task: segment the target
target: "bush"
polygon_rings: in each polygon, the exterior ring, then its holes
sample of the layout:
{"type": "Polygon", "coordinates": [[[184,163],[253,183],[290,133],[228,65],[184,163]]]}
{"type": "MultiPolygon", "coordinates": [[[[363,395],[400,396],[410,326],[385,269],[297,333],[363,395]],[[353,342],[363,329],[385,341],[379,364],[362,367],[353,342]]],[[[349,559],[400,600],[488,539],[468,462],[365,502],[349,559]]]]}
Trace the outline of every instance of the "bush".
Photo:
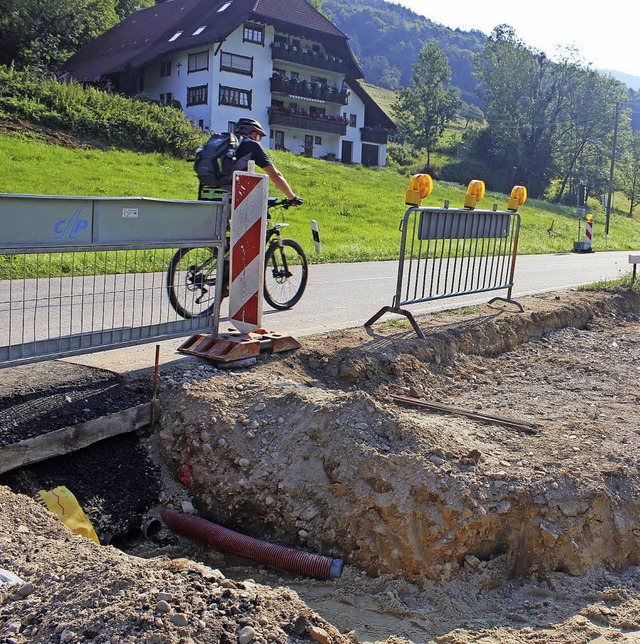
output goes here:
{"type": "Polygon", "coordinates": [[[487,171],[486,165],[477,161],[466,160],[449,163],[442,166],[439,171],[439,178],[445,181],[466,185],[473,179],[485,180],[485,176],[487,171]]]}
{"type": "Polygon", "coordinates": [[[130,98],[112,94],[90,87],[84,87],[75,82],[59,81],[39,71],[22,71],[0,66],[0,110],[9,118],[26,120],[44,127],[56,128],[69,133],[92,137],[109,146],[143,152],[158,152],[170,154],[179,158],[189,158],[203,139],[203,134],[184,115],[181,110],[174,107],[162,106],[146,99],[130,98]]]}
{"type": "Polygon", "coordinates": [[[390,165],[394,164],[398,166],[405,167],[410,166],[416,162],[416,155],[414,150],[410,146],[405,144],[389,143],[387,147],[387,155],[388,161],[393,161],[390,165]]]}

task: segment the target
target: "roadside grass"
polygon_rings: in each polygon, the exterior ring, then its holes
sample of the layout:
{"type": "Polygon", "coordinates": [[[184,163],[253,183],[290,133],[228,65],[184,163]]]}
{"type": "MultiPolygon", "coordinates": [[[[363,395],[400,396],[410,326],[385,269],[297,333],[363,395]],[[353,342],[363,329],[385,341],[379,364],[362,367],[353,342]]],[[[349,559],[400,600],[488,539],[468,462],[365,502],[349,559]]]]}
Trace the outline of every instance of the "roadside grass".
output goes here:
{"type": "Polygon", "coordinates": [[[640,295],[640,276],[637,275],[634,283],[632,273],[630,273],[614,280],[601,281],[578,287],[578,290],[585,291],[603,290],[607,291],[618,292],[625,290],[630,290],[640,295]]]}
{"type": "MultiPolygon", "coordinates": [[[[300,242],[312,263],[398,260],[401,235],[399,227],[406,210],[405,196],[410,178],[391,168],[367,168],[296,156],[287,152],[269,151],[274,163],[286,176],[295,192],[306,200],[303,206],[287,210],[279,209],[273,219],[291,224],[285,234],[300,242]],[[310,220],[317,220],[322,253],[315,253],[310,220]]],[[[197,181],[190,162],[181,161],[167,155],[68,148],[27,139],[23,136],[0,136],[0,191],[10,193],[82,196],[142,196],[159,198],[194,200],[197,195],[197,181]]],[[[584,241],[584,227],[575,216],[575,209],[531,199],[519,208],[522,224],[518,254],[563,253],[573,252],[573,241],[584,241]]],[[[593,250],[636,250],[640,248],[640,222],[614,212],[611,217],[609,235],[604,235],[604,214],[594,209],[593,250]]],[[[463,208],[466,186],[436,181],[433,193],[423,201],[423,206],[441,208],[446,200],[452,208],[463,208]]],[[[506,210],[508,195],[488,192],[477,208],[506,210]]]]}

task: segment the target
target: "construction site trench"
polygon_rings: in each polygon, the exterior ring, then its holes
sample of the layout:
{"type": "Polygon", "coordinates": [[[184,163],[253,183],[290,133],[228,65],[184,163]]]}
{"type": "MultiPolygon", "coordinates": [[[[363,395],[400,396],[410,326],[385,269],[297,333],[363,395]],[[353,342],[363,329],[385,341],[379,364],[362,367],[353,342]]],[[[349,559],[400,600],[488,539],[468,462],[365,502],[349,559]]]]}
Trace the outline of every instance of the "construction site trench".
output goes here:
{"type": "MultiPolygon", "coordinates": [[[[502,303],[442,311],[419,319],[427,340],[418,339],[407,321],[397,320],[300,339],[300,350],[263,355],[246,368],[227,368],[206,359],[160,370],[157,385],[157,419],[152,425],[0,475],[0,569],[18,576],[18,583],[0,583],[0,642],[387,642],[640,642],[640,298],[633,291],[567,291],[522,297],[524,312],[502,303]],[[344,562],[337,578],[323,579],[298,574],[214,548],[172,530],[161,517],[168,510],[193,515],[260,541],[344,562]],[[63,485],[73,492],[103,545],[74,534],[35,500],[38,491],[63,485]]],[[[149,376],[125,377],[63,361],[4,369],[0,387],[0,447],[150,401],[154,386],[149,376]]]]}

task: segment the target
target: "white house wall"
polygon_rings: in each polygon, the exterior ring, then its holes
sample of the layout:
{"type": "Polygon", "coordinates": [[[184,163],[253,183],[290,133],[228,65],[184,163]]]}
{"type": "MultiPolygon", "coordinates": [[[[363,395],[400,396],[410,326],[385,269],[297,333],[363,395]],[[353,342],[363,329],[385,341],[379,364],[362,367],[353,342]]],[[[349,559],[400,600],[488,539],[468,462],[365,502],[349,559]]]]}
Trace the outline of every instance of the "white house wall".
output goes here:
{"type": "MultiPolygon", "coordinates": [[[[267,129],[269,121],[268,108],[271,104],[270,80],[274,69],[270,45],[274,39],[274,28],[267,26],[265,31],[264,45],[243,42],[243,26],[239,26],[223,43],[174,52],[165,58],[171,61],[171,75],[160,77],[160,60],[155,61],[144,69],[144,93],[157,101],[170,92],[174,100],[179,101],[187,118],[204,129],[212,131],[227,131],[230,123],[244,116],[255,118],[267,129]],[[235,106],[219,105],[219,85],[252,91],[251,110],[235,106]],[[253,57],[253,76],[220,70],[220,60],[222,52],[244,56],[253,57]],[[207,104],[187,106],[187,89],[207,84],[208,89],[207,104]],[[208,49],[208,69],[188,73],[188,56],[208,49]]],[[[321,138],[322,144],[314,144],[313,155],[318,158],[330,154],[340,159],[343,139],[353,142],[352,163],[362,163],[362,144],[359,129],[364,126],[365,104],[355,93],[351,92],[346,106],[327,105],[327,112],[344,115],[348,119],[355,115],[355,127],[349,125],[345,137],[323,132],[313,132],[280,126],[276,126],[277,130],[284,131],[284,148],[295,154],[304,154],[305,134],[321,138]]],[[[313,69],[300,67],[297,71],[305,78],[316,75],[328,78],[330,83],[340,86],[343,80],[341,75],[320,69],[314,74],[313,69]]],[[[380,145],[379,164],[384,165],[386,158],[386,146],[380,145]]],[[[303,107],[319,102],[301,99],[297,102],[303,107]]],[[[287,62],[280,65],[291,71],[297,69],[294,64],[287,62]]],[[[275,148],[274,138],[269,139],[269,147],[275,148]]]]}

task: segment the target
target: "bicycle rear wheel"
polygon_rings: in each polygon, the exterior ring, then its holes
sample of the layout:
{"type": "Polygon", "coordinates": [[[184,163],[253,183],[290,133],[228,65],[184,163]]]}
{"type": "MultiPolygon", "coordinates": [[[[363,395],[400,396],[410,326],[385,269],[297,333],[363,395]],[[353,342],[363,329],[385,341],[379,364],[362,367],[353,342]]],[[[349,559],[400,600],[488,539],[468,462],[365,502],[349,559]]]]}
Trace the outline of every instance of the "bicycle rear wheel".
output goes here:
{"type": "Polygon", "coordinates": [[[178,250],[171,260],[167,275],[167,289],[170,303],[179,315],[187,319],[209,316],[213,313],[215,301],[215,292],[217,272],[217,254],[215,248],[183,248],[178,250]]]}
{"type": "Polygon", "coordinates": [[[287,310],[294,306],[301,298],[306,287],[308,275],[308,265],[306,256],[302,248],[296,241],[289,239],[273,240],[267,250],[265,257],[264,294],[265,299],[269,305],[278,310],[287,310]]]}

